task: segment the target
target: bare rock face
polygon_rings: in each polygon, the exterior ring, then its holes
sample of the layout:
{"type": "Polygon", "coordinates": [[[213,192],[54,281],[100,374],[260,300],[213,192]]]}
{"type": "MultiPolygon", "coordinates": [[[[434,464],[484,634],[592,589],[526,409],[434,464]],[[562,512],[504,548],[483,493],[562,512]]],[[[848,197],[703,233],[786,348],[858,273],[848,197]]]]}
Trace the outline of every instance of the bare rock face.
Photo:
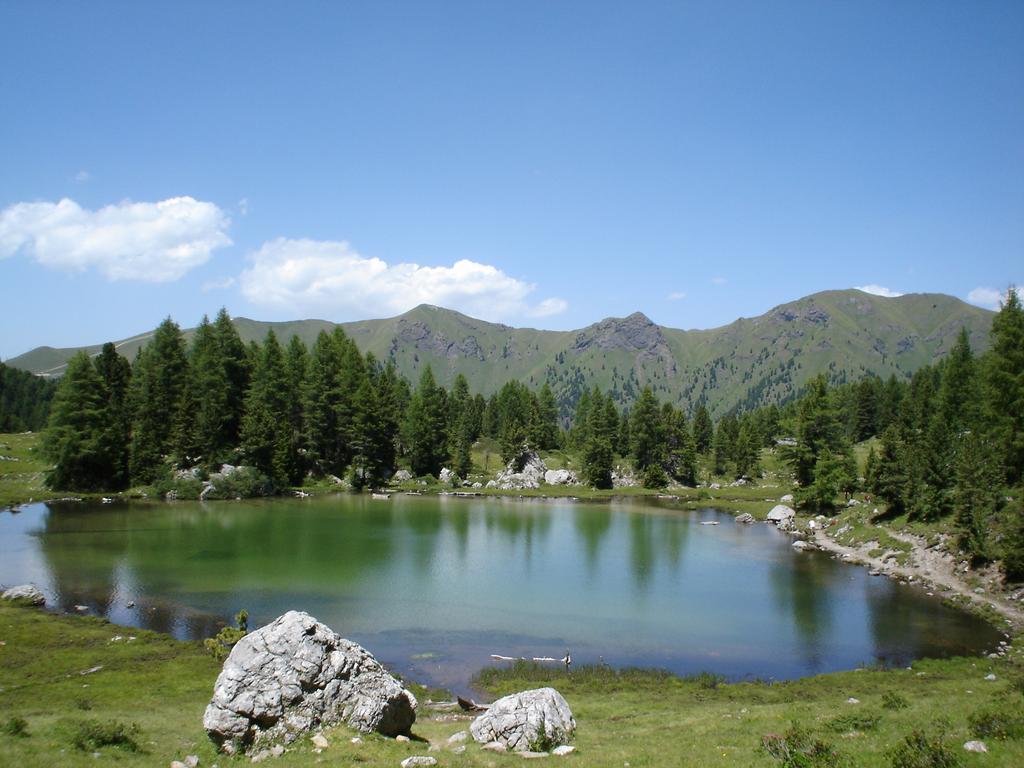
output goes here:
{"type": "Polygon", "coordinates": [[[493,703],[488,710],[473,721],[470,730],[476,742],[483,744],[500,743],[508,750],[518,752],[543,751],[552,746],[563,744],[571,739],[575,731],[576,723],[567,702],[557,690],[549,687],[525,691],[504,697],[493,703]]]}
{"type": "Polygon", "coordinates": [[[569,470],[561,469],[559,470],[547,470],[544,474],[544,482],[549,485],[576,485],[578,481],[576,474],[569,470]]]}
{"type": "Polygon", "coordinates": [[[416,699],[362,647],[345,639],[306,613],[291,611],[241,639],[232,650],[216,682],[213,697],[204,714],[204,726],[212,741],[228,748],[281,740],[289,742],[310,729],[342,722],[362,732],[376,731],[389,736],[407,733],[415,720],[416,699]]]}

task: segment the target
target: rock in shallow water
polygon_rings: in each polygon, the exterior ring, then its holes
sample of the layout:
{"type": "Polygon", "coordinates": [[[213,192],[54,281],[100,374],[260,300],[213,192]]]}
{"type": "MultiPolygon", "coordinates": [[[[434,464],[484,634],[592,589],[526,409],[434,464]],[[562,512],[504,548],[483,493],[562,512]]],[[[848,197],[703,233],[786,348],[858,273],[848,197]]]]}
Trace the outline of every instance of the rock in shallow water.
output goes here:
{"type": "Polygon", "coordinates": [[[213,697],[202,720],[210,738],[218,744],[235,743],[242,746],[281,739],[289,743],[301,733],[317,727],[343,722],[358,730],[393,735],[407,733],[415,720],[416,699],[362,647],[345,639],[306,613],[291,611],[241,639],[232,650],[216,682],[213,697]]]}
{"type": "Polygon", "coordinates": [[[492,704],[488,710],[473,721],[470,729],[474,739],[490,748],[490,744],[497,742],[507,750],[519,752],[534,751],[541,747],[562,744],[570,739],[574,733],[576,724],[568,704],[559,692],[552,688],[542,688],[522,692],[501,698],[492,704]]]}

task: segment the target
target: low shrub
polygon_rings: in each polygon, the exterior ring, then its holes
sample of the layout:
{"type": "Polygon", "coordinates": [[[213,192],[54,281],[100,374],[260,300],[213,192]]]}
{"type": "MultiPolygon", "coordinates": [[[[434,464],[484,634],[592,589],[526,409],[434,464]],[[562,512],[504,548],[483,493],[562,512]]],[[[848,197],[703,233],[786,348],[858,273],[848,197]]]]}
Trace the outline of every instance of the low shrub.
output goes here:
{"type": "Polygon", "coordinates": [[[1000,740],[1019,739],[1024,737],[1024,714],[1019,710],[989,709],[974,713],[969,718],[969,723],[973,734],[980,738],[990,738],[1000,740]]]}
{"type": "Polygon", "coordinates": [[[938,729],[932,732],[915,729],[898,744],[889,751],[890,765],[894,768],[957,768],[963,765],[959,752],[945,740],[942,730],[938,729]]]}
{"type": "Polygon", "coordinates": [[[107,746],[112,746],[131,752],[141,752],[137,739],[141,732],[139,726],[134,723],[124,723],[114,720],[104,722],[97,720],[89,720],[78,723],[73,734],[72,742],[75,747],[82,751],[94,751],[107,746]]]}
{"type": "Polygon", "coordinates": [[[29,737],[27,721],[21,717],[15,716],[10,718],[3,724],[2,729],[4,733],[13,737],[29,737]]]}
{"type": "Polygon", "coordinates": [[[831,719],[825,726],[833,731],[842,733],[854,731],[866,731],[875,729],[881,720],[881,716],[877,714],[868,712],[857,712],[838,716],[831,719]]]}
{"type": "Polygon", "coordinates": [[[909,704],[908,700],[898,692],[887,690],[882,695],[882,707],[886,709],[895,711],[907,708],[909,704]]]}
{"type": "Polygon", "coordinates": [[[827,743],[814,739],[809,730],[794,722],[784,735],[772,734],[765,734],[761,740],[760,750],[777,761],[785,768],[829,768],[840,764],[840,755],[827,743]]]}
{"type": "Polygon", "coordinates": [[[692,682],[697,684],[699,688],[706,690],[714,690],[720,685],[726,682],[725,676],[710,672],[702,671],[698,673],[684,677],[687,682],[692,682]]]}
{"type": "Polygon", "coordinates": [[[236,627],[224,626],[215,637],[204,639],[204,646],[217,661],[223,661],[237,642],[247,634],[248,612],[243,609],[235,616],[236,627]]]}

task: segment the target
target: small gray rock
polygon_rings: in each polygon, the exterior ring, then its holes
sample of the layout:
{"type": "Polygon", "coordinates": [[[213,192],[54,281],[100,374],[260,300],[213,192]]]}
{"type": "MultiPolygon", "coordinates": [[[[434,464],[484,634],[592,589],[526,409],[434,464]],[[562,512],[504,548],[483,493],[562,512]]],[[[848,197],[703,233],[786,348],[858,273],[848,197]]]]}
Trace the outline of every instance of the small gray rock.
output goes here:
{"type": "Polygon", "coordinates": [[[452,745],[466,741],[470,735],[465,731],[459,731],[451,736],[447,740],[447,744],[452,745]]]}
{"type": "Polygon", "coordinates": [[[979,753],[987,753],[988,751],[987,747],[984,742],[975,740],[966,742],[963,746],[965,751],[979,753]]]}
{"type": "Polygon", "coordinates": [[[481,749],[500,753],[508,752],[506,747],[501,741],[493,741],[482,744],[481,749]]]}
{"type": "Polygon", "coordinates": [[[574,752],[576,748],[575,746],[567,745],[561,745],[552,750],[551,754],[557,756],[566,756],[574,752]]]}
{"type": "Polygon", "coordinates": [[[196,755],[188,755],[185,759],[185,765],[189,768],[197,768],[200,763],[200,758],[196,755]]]}
{"type": "Polygon", "coordinates": [[[320,749],[327,749],[330,745],[329,740],[320,733],[316,733],[312,738],[312,742],[314,746],[320,749]]]}
{"type": "Polygon", "coordinates": [[[744,513],[739,515],[735,518],[736,523],[749,524],[754,523],[755,519],[752,514],[748,513],[744,513]]]}
{"type": "Polygon", "coordinates": [[[12,601],[16,601],[35,606],[44,606],[46,601],[44,594],[34,584],[24,584],[9,588],[2,593],[2,599],[12,601]]]}
{"type": "Polygon", "coordinates": [[[437,760],[432,756],[412,756],[400,761],[401,768],[413,768],[416,766],[433,766],[437,765],[437,760]]]}

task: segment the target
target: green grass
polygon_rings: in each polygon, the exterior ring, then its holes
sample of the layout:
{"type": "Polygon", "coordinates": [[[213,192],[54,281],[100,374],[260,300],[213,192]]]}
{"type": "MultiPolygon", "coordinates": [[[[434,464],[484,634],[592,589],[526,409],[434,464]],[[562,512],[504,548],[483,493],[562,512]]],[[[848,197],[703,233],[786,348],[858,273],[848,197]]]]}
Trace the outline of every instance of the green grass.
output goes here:
{"type": "MultiPolygon", "coordinates": [[[[577,753],[566,760],[588,766],[770,766],[778,764],[761,746],[763,736],[788,733],[795,722],[808,739],[829,744],[849,766],[889,766],[887,753],[915,729],[927,729],[941,717],[948,742],[972,764],[960,747],[980,728],[990,734],[985,766],[1024,765],[1024,743],[1015,730],[1024,702],[1019,681],[1024,675],[1020,655],[1004,661],[968,658],[914,663],[912,670],[865,669],[774,684],[754,683],[725,684],[709,673],[684,679],[662,671],[587,666],[566,671],[522,663],[481,671],[477,683],[494,696],[550,684],[565,695],[578,722],[577,753]],[[887,707],[896,697],[907,706],[887,707]],[[998,676],[994,683],[983,679],[991,671],[998,676]]],[[[118,627],[94,618],[56,615],[33,609],[0,605],[0,722],[16,724],[0,730],[0,751],[4,764],[22,766],[93,766],[111,761],[122,766],[163,765],[196,753],[204,766],[248,764],[216,754],[200,723],[220,665],[195,642],[181,642],[156,633],[118,627]],[[137,637],[134,642],[111,641],[116,635],[137,637]],[[78,673],[99,666],[101,670],[85,676],[78,673]]],[[[349,742],[356,734],[343,726],[326,730],[331,746],[318,755],[309,740],[296,741],[274,766],[395,766],[408,755],[427,754],[428,742],[444,743],[451,734],[468,729],[470,717],[426,706],[427,698],[440,699],[444,692],[414,687],[422,704],[410,744],[367,734],[357,746],[349,742]]],[[[462,756],[443,749],[434,753],[442,766],[520,766],[521,758],[484,752],[471,742],[462,756]]]]}
{"type": "Polygon", "coordinates": [[[40,438],[39,433],[0,434],[0,456],[6,457],[0,460],[0,510],[32,500],[53,497],[44,486],[44,474],[50,465],[40,455],[38,449],[40,438]]]}

